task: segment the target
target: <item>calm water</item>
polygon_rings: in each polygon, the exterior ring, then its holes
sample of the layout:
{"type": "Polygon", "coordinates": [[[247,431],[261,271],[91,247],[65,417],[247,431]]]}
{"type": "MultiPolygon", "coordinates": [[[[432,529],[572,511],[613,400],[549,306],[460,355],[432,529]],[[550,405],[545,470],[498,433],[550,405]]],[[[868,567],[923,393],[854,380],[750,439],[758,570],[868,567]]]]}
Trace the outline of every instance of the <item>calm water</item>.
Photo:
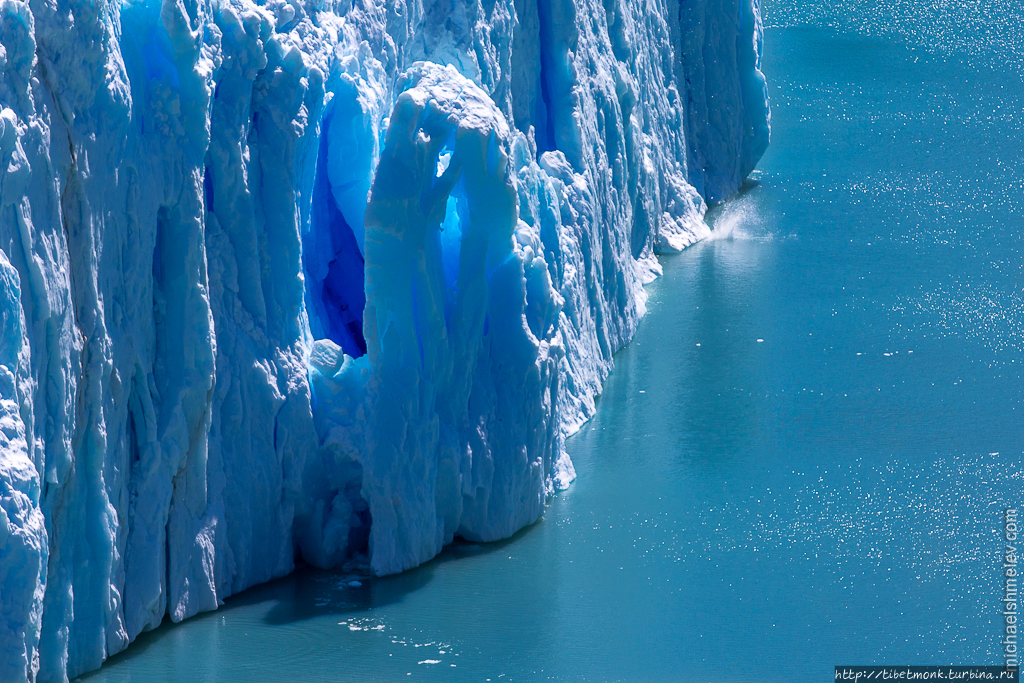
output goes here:
{"type": "Polygon", "coordinates": [[[632,344],[619,354],[596,417],[568,443],[580,478],[553,501],[545,518],[510,541],[488,546],[456,545],[434,562],[403,575],[346,585],[353,577],[308,571],[230,599],[224,609],[145,636],[88,681],[178,682],[474,680],[828,681],[836,664],[1001,664],[998,561],[1002,512],[1022,504],[1021,366],[1024,361],[1024,288],[1020,206],[1024,205],[1023,86],[1019,75],[982,59],[929,55],[906,38],[837,33],[792,22],[768,31],[766,65],[773,98],[773,145],[743,196],[711,212],[718,238],[664,261],[665,276],[650,287],[650,311],[632,344]]]}

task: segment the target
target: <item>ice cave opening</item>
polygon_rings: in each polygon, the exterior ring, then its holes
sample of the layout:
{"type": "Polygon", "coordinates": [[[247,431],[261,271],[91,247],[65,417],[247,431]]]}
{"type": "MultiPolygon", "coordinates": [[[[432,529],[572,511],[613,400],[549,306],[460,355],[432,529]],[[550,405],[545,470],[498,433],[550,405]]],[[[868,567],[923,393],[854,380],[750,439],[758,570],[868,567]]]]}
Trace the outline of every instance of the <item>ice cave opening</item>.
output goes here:
{"type": "Polygon", "coordinates": [[[363,335],[363,312],[366,301],[364,285],[363,221],[368,185],[358,173],[358,164],[349,167],[349,159],[369,158],[373,152],[359,134],[354,119],[363,113],[356,103],[346,102],[346,98],[335,98],[327,105],[322,124],[312,199],[311,228],[304,251],[305,273],[309,285],[313,311],[310,322],[315,337],[332,339],[347,355],[357,358],[366,354],[366,342],[363,335]]]}
{"type": "MultiPolygon", "coordinates": [[[[452,189],[445,203],[445,213],[436,235],[445,285],[445,318],[449,325],[449,333],[451,333],[450,323],[453,317],[456,298],[460,256],[463,233],[462,216],[467,212],[465,192],[460,178],[452,189]]],[[[435,183],[441,178],[450,165],[454,150],[454,133],[452,139],[438,155],[435,183]]]]}

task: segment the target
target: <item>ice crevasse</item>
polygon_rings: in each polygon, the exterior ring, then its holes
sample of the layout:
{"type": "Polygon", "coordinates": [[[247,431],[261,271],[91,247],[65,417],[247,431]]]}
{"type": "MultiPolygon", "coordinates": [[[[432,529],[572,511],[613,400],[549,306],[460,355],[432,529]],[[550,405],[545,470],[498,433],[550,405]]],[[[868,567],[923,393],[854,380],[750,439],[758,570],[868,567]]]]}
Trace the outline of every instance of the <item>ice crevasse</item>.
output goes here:
{"type": "Polygon", "coordinates": [[[705,235],[704,205],[734,193],[767,147],[769,118],[757,0],[53,0],[0,0],[0,367],[0,681],[61,681],[96,667],[147,629],[215,608],[229,595],[292,571],[298,559],[323,568],[355,561],[382,575],[426,562],[457,536],[484,542],[506,537],[541,516],[547,496],[575,477],[563,440],[589,418],[615,352],[630,339],[644,310],[644,285],[660,273],[655,253],[682,249],[705,235]]]}

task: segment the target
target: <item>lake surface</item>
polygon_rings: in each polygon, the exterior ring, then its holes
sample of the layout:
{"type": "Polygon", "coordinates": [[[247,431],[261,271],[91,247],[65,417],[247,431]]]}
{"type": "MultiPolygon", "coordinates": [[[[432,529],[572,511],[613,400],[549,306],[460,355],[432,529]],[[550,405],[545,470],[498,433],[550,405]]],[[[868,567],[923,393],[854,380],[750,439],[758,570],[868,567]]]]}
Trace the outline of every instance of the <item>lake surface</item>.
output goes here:
{"type": "Polygon", "coordinates": [[[1024,362],[1024,291],[1021,208],[1024,204],[1024,85],[1017,71],[955,43],[936,55],[902,34],[829,28],[825,19],[796,16],[767,29],[765,66],[773,100],[773,144],[742,196],[711,211],[716,238],[663,261],[666,275],[649,287],[649,311],[633,343],[618,355],[595,418],[567,443],[579,476],[572,488],[553,499],[544,519],[506,542],[484,546],[458,543],[430,564],[402,575],[347,584],[356,577],[308,570],[229,599],[223,609],[147,635],[86,680],[100,682],[400,681],[830,681],[836,664],[1001,664],[1001,527],[1005,508],[1022,505],[1021,367],[1024,362]]]}

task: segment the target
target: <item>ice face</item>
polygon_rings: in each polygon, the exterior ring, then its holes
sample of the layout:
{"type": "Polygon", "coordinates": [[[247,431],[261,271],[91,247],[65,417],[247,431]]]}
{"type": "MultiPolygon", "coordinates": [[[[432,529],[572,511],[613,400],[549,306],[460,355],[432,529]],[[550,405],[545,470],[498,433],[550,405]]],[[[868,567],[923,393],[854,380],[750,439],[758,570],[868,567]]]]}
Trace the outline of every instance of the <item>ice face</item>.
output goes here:
{"type": "Polygon", "coordinates": [[[575,477],[562,442],[590,416],[615,351],[629,340],[644,309],[643,284],[658,276],[657,251],[681,249],[707,234],[703,203],[733,193],[767,144],[768,109],[759,63],[761,25],[754,0],[655,1],[640,8],[622,0],[546,0],[349,2],[324,0],[62,1],[51,5],[4,0],[0,44],[0,330],[0,680],[61,680],[92,668],[167,616],[176,621],[218,606],[225,596],[291,571],[297,557],[321,567],[357,560],[383,575],[426,562],[456,535],[482,541],[505,538],[542,515],[547,495],[575,477]]]}
{"type": "Polygon", "coordinates": [[[686,110],[688,126],[690,182],[710,201],[718,202],[735,193],[768,147],[770,119],[765,79],[760,70],[763,34],[758,0],[745,1],[729,0],[676,0],[680,7],[681,38],[677,53],[677,78],[691,84],[687,92],[686,110]]]}
{"type": "MultiPolygon", "coordinates": [[[[0,657],[4,663],[0,671],[8,681],[29,677],[38,666],[37,650],[41,623],[48,551],[47,533],[40,505],[40,478],[30,451],[30,432],[25,428],[32,425],[31,401],[25,399],[29,389],[26,374],[29,356],[24,352],[25,322],[20,301],[20,277],[4,254],[0,252],[0,390],[0,576],[3,580],[0,603],[0,657]]],[[[2,117],[5,126],[10,119],[2,117]]]]}

